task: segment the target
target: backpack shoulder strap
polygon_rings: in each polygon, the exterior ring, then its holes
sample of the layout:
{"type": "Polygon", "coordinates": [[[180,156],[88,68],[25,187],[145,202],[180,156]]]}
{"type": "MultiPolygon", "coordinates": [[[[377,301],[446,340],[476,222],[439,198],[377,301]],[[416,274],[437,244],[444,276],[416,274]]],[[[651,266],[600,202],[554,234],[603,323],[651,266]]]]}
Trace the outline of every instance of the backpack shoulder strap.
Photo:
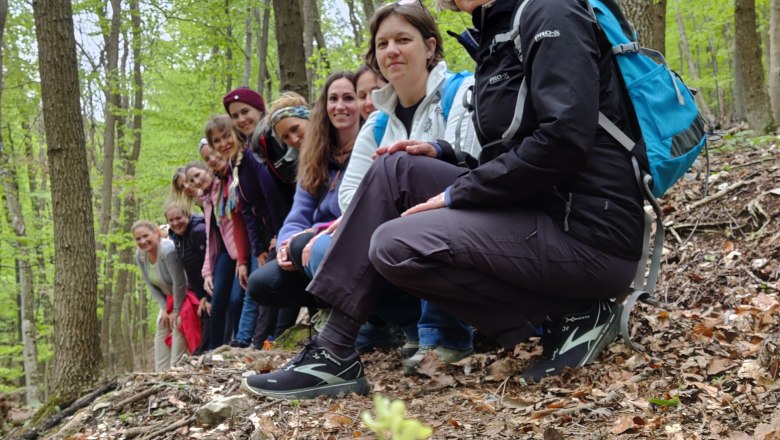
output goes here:
{"type": "Polygon", "coordinates": [[[379,147],[381,141],[384,136],[387,126],[389,119],[388,114],[380,111],[377,116],[374,127],[374,137],[377,147],[379,147]]]}
{"type": "Polygon", "coordinates": [[[447,121],[456,95],[461,85],[466,78],[473,75],[470,71],[462,71],[449,75],[445,82],[441,101],[441,105],[443,117],[447,121]]]}

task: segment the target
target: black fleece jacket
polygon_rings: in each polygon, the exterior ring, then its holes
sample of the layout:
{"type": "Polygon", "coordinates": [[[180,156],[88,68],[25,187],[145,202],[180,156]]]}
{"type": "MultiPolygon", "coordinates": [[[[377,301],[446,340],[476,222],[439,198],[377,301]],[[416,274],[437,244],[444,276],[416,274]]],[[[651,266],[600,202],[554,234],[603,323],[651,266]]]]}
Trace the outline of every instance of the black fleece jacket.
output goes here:
{"type": "Polygon", "coordinates": [[[190,218],[188,226],[183,235],[179,235],[169,229],[169,236],[174,243],[177,255],[182,262],[187,276],[187,282],[188,290],[193,291],[200,300],[202,297],[210,298],[205,291],[203,286],[204,282],[201,272],[205,256],[206,244],[206,228],[204,219],[202,215],[192,214],[190,218]]]}
{"type": "Polygon", "coordinates": [[[597,125],[598,111],[602,112],[620,127],[630,133],[628,112],[623,89],[614,67],[609,44],[598,29],[583,0],[529,0],[520,23],[523,57],[521,63],[512,41],[491,45],[495,36],[509,29],[517,0],[498,0],[491,6],[479,8],[473,13],[473,22],[480,34],[475,81],[474,124],[483,147],[480,166],[460,176],[448,190],[449,207],[460,208],[523,206],[540,209],[550,215],[560,227],[577,239],[608,254],[628,259],[638,259],[641,253],[643,225],[642,196],[634,175],[629,153],[597,125]],[[525,76],[528,92],[520,129],[510,142],[504,143],[500,138],[511,122],[520,85],[525,76]]]}

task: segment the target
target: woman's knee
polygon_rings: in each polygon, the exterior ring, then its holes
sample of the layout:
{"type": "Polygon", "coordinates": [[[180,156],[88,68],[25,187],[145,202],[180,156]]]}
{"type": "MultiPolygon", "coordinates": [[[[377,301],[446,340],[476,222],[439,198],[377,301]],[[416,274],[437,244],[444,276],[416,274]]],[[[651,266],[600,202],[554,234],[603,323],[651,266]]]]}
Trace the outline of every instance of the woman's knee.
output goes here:
{"type": "Polygon", "coordinates": [[[374,267],[383,277],[392,282],[393,279],[400,275],[398,270],[400,262],[407,258],[403,256],[405,246],[399,236],[402,231],[396,225],[397,222],[390,221],[379,226],[372,235],[369,247],[368,257],[371,263],[374,267]]]}

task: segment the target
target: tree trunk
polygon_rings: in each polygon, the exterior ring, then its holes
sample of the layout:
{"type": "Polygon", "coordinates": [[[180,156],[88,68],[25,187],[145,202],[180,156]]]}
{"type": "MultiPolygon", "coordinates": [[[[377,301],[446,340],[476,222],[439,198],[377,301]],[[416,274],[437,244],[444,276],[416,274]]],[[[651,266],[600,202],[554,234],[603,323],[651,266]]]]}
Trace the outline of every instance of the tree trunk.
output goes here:
{"type": "Polygon", "coordinates": [[[643,46],[657,50],[663,53],[665,52],[665,40],[666,0],[619,0],[618,3],[628,19],[633,23],[637,32],[639,42],[643,46]]]}
{"type": "MultiPolygon", "coordinates": [[[[12,226],[16,239],[16,266],[18,270],[19,294],[19,318],[23,351],[23,361],[25,385],[25,400],[28,405],[37,405],[40,401],[36,327],[35,323],[34,294],[32,263],[32,247],[28,243],[25,220],[19,198],[19,184],[15,164],[9,160],[10,156],[5,150],[4,140],[0,129],[0,177],[2,181],[7,209],[8,223],[12,226]]],[[[8,0],[0,0],[0,67],[3,66],[4,56],[3,48],[5,27],[8,13],[8,0]]],[[[0,68],[0,102],[2,102],[2,94],[4,86],[4,71],[0,68]]],[[[0,105],[0,128],[2,124],[2,109],[0,105]]]]}
{"type": "MultiPolygon", "coordinates": [[[[110,330],[112,344],[111,348],[115,366],[121,373],[133,369],[132,360],[132,336],[126,329],[123,323],[128,321],[129,317],[123,314],[125,299],[133,291],[128,290],[129,280],[133,273],[126,268],[133,263],[133,248],[126,248],[121,251],[119,258],[119,266],[116,287],[111,298],[111,306],[112,314],[110,330]]],[[[123,164],[128,179],[135,179],[136,165],[140,152],[141,146],[143,99],[142,56],[141,50],[142,44],[141,17],[138,7],[138,0],[131,0],[129,5],[131,14],[132,30],[133,74],[133,85],[134,95],[133,100],[132,141],[132,150],[127,154],[122,154],[123,164]]],[[[129,231],[137,216],[137,205],[133,192],[128,192],[123,201],[124,221],[121,230],[129,231]]]]}
{"type": "Polygon", "coordinates": [[[304,97],[309,96],[309,87],[306,76],[306,61],[304,53],[303,36],[303,23],[300,0],[273,0],[277,39],[277,46],[280,86],[280,90],[288,90],[298,93],[304,97]]]}
{"type": "Polygon", "coordinates": [[[772,121],[769,105],[769,100],[764,79],[764,70],[762,65],[760,41],[757,31],[755,0],[735,0],[735,11],[734,15],[735,25],[735,57],[738,61],[742,86],[741,91],[745,104],[746,120],[750,128],[763,133],[770,125],[772,121]]]}
{"type": "Polygon", "coordinates": [[[361,48],[363,47],[363,28],[361,20],[358,17],[358,13],[355,6],[354,0],[345,0],[348,8],[348,13],[350,24],[352,28],[353,33],[356,47],[361,48]]]}
{"type": "Polygon", "coordinates": [[[101,344],[102,352],[107,355],[110,341],[109,330],[111,287],[112,280],[110,279],[111,253],[106,251],[106,247],[103,241],[107,238],[110,229],[112,210],[114,162],[116,143],[116,136],[117,114],[121,106],[121,98],[119,92],[118,70],[119,58],[119,40],[121,20],[121,0],[111,0],[112,15],[109,33],[103,35],[106,47],[106,84],[104,92],[105,98],[105,125],[102,170],[101,201],[99,223],[99,235],[97,250],[103,264],[97,265],[104,268],[103,289],[102,293],[103,301],[103,314],[101,322],[101,344]]]}
{"type": "Polygon", "coordinates": [[[725,117],[726,113],[724,93],[723,88],[719,82],[718,78],[719,74],[719,66],[717,58],[717,50],[714,37],[710,36],[709,39],[709,49],[715,84],[716,94],[718,106],[717,125],[719,128],[725,121],[725,117]]]}
{"type": "Polygon", "coordinates": [[[770,66],[769,73],[769,86],[772,115],[775,122],[780,122],[780,0],[771,0],[770,25],[770,29],[769,48],[770,52],[769,61],[770,66]]]}
{"type": "Polygon", "coordinates": [[[36,36],[38,44],[38,60],[47,148],[50,166],[51,192],[54,222],[55,262],[54,303],[53,310],[55,363],[54,372],[54,402],[63,405],[74,400],[92,387],[99,377],[102,363],[97,315],[97,287],[93,213],[81,109],[78,70],[71,4],[70,0],[33,0],[33,6],[36,36]]]}
{"type": "MultiPolygon", "coordinates": [[[[678,11],[676,15],[676,19],[678,27],[680,42],[680,50],[687,63],[688,70],[687,75],[690,81],[695,84],[699,84],[700,80],[697,67],[694,63],[692,55],[690,51],[686,32],[681,13],[678,11]]],[[[697,105],[701,113],[705,118],[709,122],[713,121],[713,116],[704,98],[703,93],[697,93],[694,97],[697,105]]]]}
{"type": "Polygon", "coordinates": [[[232,71],[232,62],[233,56],[232,51],[233,31],[233,27],[230,21],[231,14],[230,7],[230,0],[225,0],[224,12],[228,23],[226,30],[226,57],[225,61],[226,83],[226,93],[233,89],[232,80],[233,80],[232,71]]]}
{"type": "MultiPolygon", "coordinates": [[[[261,30],[258,34],[257,45],[259,65],[259,71],[257,87],[257,92],[262,94],[264,89],[264,85],[266,81],[270,82],[266,61],[268,48],[270,22],[271,0],[264,0],[263,5],[263,14],[261,22],[259,11],[257,7],[254,8],[255,19],[261,27],[261,30]]],[[[269,93],[266,97],[270,97],[269,93]]]]}
{"type": "Polygon", "coordinates": [[[371,19],[375,13],[375,9],[374,0],[362,0],[363,8],[365,19],[365,27],[368,28],[371,19]]]}
{"type": "Polygon", "coordinates": [[[244,59],[244,73],[242,86],[249,87],[249,83],[251,74],[251,63],[252,27],[252,9],[248,6],[246,10],[245,27],[245,36],[244,59]]]}
{"type": "MultiPolygon", "coordinates": [[[[313,65],[314,39],[314,24],[317,19],[314,12],[311,7],[312,3],[316,3],[317,0],[302,0],[302,13],[304,22],[303,31],[303,38],[304,54],[306,62],[306,73],[307,83],[312,84],[314,81],[314,70],[315,66],[313,65]]],[[[314,96],[306,96],[306,98],[309,102],[313,102],[314,96]]],[[[311,89],[309,93],[314,93],[311,89]]]]}

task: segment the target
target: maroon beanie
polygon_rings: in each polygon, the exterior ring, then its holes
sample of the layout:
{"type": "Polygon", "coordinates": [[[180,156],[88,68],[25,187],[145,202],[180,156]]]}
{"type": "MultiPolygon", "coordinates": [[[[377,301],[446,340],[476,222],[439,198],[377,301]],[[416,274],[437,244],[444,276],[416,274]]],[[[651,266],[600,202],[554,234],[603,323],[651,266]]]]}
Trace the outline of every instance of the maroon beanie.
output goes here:
{"type": "Polygon", "coordinates": [[[265,113],[265,107],[263,99],[261,95],[250,89],[245,87],[241,87],[228,92],[223,98],[223,102],[225,109],[229,115],[229,104],[235,102],[241,102],[251,106],[259,110],[261,113],[265,113]]]}

